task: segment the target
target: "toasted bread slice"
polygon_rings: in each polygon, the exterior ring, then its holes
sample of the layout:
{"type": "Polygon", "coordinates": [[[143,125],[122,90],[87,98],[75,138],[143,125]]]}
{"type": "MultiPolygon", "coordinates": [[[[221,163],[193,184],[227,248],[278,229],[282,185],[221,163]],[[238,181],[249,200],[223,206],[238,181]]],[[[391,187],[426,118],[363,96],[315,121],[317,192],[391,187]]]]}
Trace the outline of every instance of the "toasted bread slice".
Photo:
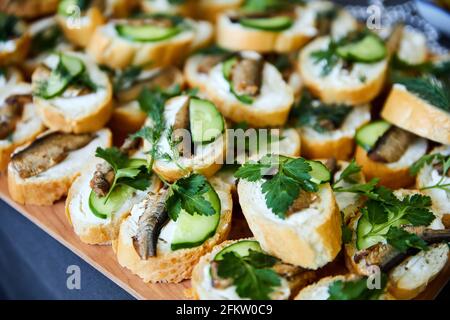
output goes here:
{"type": "Polygon", "coordinates": [[[417,137],[408,147],[402,156],[398,161],[390,163],[377,162],[369,158],[367,151],[360,146],[357,146],[355,157],[358,164],[362,167],[362,171],[367,179],[370,180],[374,178],[378,178],[381,185],[394,189],[402,188],[411,186],[414,182],[414,177],[410,174],[409,169],[411,165],[425,155],[427,150],[428,145],[427,140],[417,137]]]}
{"type": "Polygon", "coordinates": [[[2,42],[0,48],[0,67],[8,66],[14,64],[18,64],[22,62],[26,57],[28,53],[31,43],[31,37],[28,31],[24,31],[21,35],[15,38],[2,42]]]}
{"type": "Polygon", "coordinates": [[[85,48],[93,37],[94,32],[99,26],[103,25],[106,21],[101,10],[95,6],[91,6],[86,12],[82,13],[82,17],[78,21],[71,16],[65,16],[60,14],[56,15],[56,19],[61,27],[66,38],[77,47],[85,48]]]}
{"type": "MultiPolygon", "coordinates": [[[[37,112],[36,107],[31,101],[22,106],[23,110],[21,112],[20,118],[15,125],[14,129],[9,135],[9,136],[0,140],[0,171],[4,171],[6,169],[9,162],[11,153],[18,147],[34,140],[45,128],[37,112]]],[[[5,100],[14,95],[31,95],[31,86],[26,83],[18,83],[13,86],[0,89],[0,108],[5,106],[5,100]]]]}
{"type": "Polygon", "coordinates": [[[47,15],[51,14],[55,12],[59,4],[59,0],[36,0],[14,1],[9,1],[8,0],[0,2],[0,11],[20,17],[28,19],[33,19],[38,17],[47,15]]]}
{"type": "Polygon", "coordinates": [[[167,0],[142,0],[141,3],[141,7],[144,12],[151,13],[162,13],[179,15],[186,16],[193,16],[196,9],[195,4],[197,1],[190,0],[184,1],[181,3],[177,4],[167,0]]]}
{"type": "Polygon", "coordinates": [[[448,261],[449,249],[447,243],[433,244],[428,251],[421,251],[416,255],[408,258],[389,273],[389,284],[388,289],[391,294],[398,299],[406,300],[414,298],[426,289],[426,287],[443,269],[448,261]]]}
{"type": "MultiPolygon", "coordinates": [[[[267,127],[280,126],[284,125],[287,120],[290,110],[294,101],[294,95],[293,90],[283,79],[279,71],[270,63],[264,62],[262,77],[262,83],[259,95],[255,97],[252,104],[246,104],[236,98],[230,89],[230,84],[223,74],[223,63],[218,64],[210,71],[208,83],[206,88],[208,97],[215,103],[223,115],[236,123],[245,122],[254,127],[267,127]]],[[[249,51],[241,53],[244,57],[250,57],[255,58],[259,57],[258,53],[249,51]]]]}
{"type": "MultiPolygon", "coordinates": [[[[331,276],[323,278],[319,281],[301,290],[299,294],[295,298],[295,300],[327,300],[330,298],[329,289],[332,284],[337,281],[341,281],[345,282],[354,281],[360,279],[358,276],[351,274],[345,275],[331,276]]],[[[378,300],[396,300],[388,293],[384,293],[379,296],[378,300]]]]}
{"type": "Polygon", "coordinates": [[[230,0],[226,1],[220,0],[196,0],[196,6],[194,14],[195,18],[200,19],[206,20],[212,23],[216,23],[218,16],[224,12],[238,9],[244,2],[244,0],[230,0]]]}
{"type": "Polygon", "coordinates": [[[347,116],[339,129],[322,132],[319,132],[312,128],[307,126],[300,128],[302,143],[302,152],[305,157],[310,158],[335,158],[338,160],[348,160],[353,156],[355,147],[354,135],[355,135],[357,129],[369,122],[371,117],[369,105],[354,107],[347,116]]]}
{"type": "Polygon", "coordinates": [[[207,253],[216,245],[224,241],[227,237],[231,227],[232,201],[230,189],[229,185],[223,183],[215,178],[209,181],[217,193],[219,197],[221,205],[221,215],[219,224],[214,235],[197,247],[172,251],[170,248],[170,243],[166,243],[161,239],[161,235],[167,228],[172,227],[176,222],[170,221],[162,228],[157,245],[157,253],[155,257],[150,257],[146,260],[142,260],[135,248],[133,242],[133,238],[137,232],[138,220],[143,213],[142,206],[138,205],[134,206],[129,217],[121,225],[118,239],[114,245],[119,264],[128,269],[135,274],[142,278],[144,282],[162,282],[177,283],[190,278],[194,267],[202,256],[207,253]]]}
{"type": "Polygon", "coordinates": [[[450,144],[450,113],[430,104],[416,95],[408,91],[403,85],[395,84],[392,89],[382,111],[381,116],[385,119],[399,127],[431,140],[444,144],[450,144]]]}
{"type": "MultiPolygon", "coordinates": [[[[112,90],[110,82],[106,74],[100,70],[96,64],[86,55],[80,53],[70,52],[66,52],[63,54],[75,57],[83,61],[90,78],[97,86],[97,90],[80,96],[64,96],[67,90],[60,95],[50,99],[46,99],[35,94],[34,101],[37,106],[40,115],[45,125],[53,130],[78,133],[95,131],[103,127],[108,121],[112,112],[112,90]]],[[[59,61],[57,54],[51,54],[45,61],[46,67],[39,67],[33,74],[32,81],[33,89],[36,90],[43,81],[47,80],[50,74],[47,68],[55,69],[59,61]]]]}
{"type": "MultiPolygon", "coordinates": [[[[105,148],[111,146],[112,142],[112,137],[111,132],[107,129],[103,129],[96,132],[94,137],[88,144],[81,148],[74,151],[69,152],[65,159],[42,172],[36,175],[32,175],[28,177],[22,178],[20,172],[16,167],[12,161],[8,166],[8,187],[11,198],[15,201],[21,204],[38,205],[52,205],[53,203],[66,195],[72,183],[82,170],[85,165],[93,160],[96,148],[101,147],[105,148]]],[[[12,157],[20,152],[26,152],[33,146],[33,142],[31,144],[16,150],[12,157]]],[[[49,131],[38,137],[34,144],[47,135],[53,133],[49,131]]],[[[27,156],[33,156],[32,154],[27,156]]]]}
{"type": "Polygon", "coordinates": [[[328,75],[322,75],[323,63],[317,63],[311,53],[327,49],[330,42],[330,37],[325,36],[316,39],[307,45],[300,54],[300,70],[305,86],[325,103],[342,103],[352,105],[360,105],[368,103],[379,94],[383,86],[385,80],[388,64],[388,58],[375,63],[354,63],[353,67],[350,72],[344,69],[340,60],[328,75]]]}
{"type": "MultiPolygon", "coordinates": [[[[227,247],[240,241],[255,240],[252,238],[246,238],[248,239],[232,240],[224,241],[224,242],[214,247],[212,251],[203,256],[195,267],[192,273],[191,286],[192,286],[190,294],[194,298],[198,300],[244,300],[237,293],[235,287],[233,286],[223,289],[216,288],[212,286],[212,280],[210,272],[211,268],[211,264],[218,252],[227,247]]],[[[299,290],[313,281],[316,278],[315,271],[299,270],[299,272],[289,277],[284,277],[281,274],[281,285],[274,290],[270,295],[271,299],[276,300],[286,300],[299,290]]]]}
{"type": "MultiPolygon", "coordinates": [[[[110,214],[106,219],[99,218],[91,211],[89,203],[89,199],[91,191],[90,182],[96,169],[96,166],[101,160],[97,158],[85,167],[79,177],[75,180],[70,189],[65,203],[66,213],[70,223],[72,224],[75,233],[79,236],[81,241],[90,244],[109,244],[118,237],[120,226],[122,222],[129,214],[133,205],[143,200],[149,191],[158,191],[161,185],[160,181],[153,177],[150,185],[145,191],[134,190],[118,210],[110,214]]],[[[138,151],[130,158],[145,159],[145,155],[138,151]]]]}
{"type": "Polygon", "coordinates": [[[238,22],[234,22],[229,18],[239,13],[231,11],[221,14],[217,19],[217,41],[218,45],[232,51],[238,51],[249,50],[263,53],[272,52],[278,52],[280,53],[291,52],[299,49],[313,37],[317,34],[317,30],[315,26],[316,16],[315,12],[304,7],[299,6],[294,9],[295,20],[291,27],[283,31],[269,31],[256,29],[245,27],[238,22]]]}
{"type": "Polygon", "coordinates": [[[262,181],[252,182],[240,179],[237,189],[242,210],[250,228],[264,250],[288,263],[310,269],[318,269],[334,259],[340,250],[341,244],[341,216],[331,188],[329,184],[324,184],[320,186],[315,200],[305,209],[293,213],[284,219],[279,218],[267,207],[265,197],[261,189],[262,181]]]}
{"type": "MultiPolygon", "coordinates": [[[[166,129],[163,133],[159,142],[160,152],[172,155],[173,160],[161,159],[155,159],[154,166],[154,170],[165,179],[169,181],[174,181],[192,172],[199,173],[207,177],[213,176],[223,165],[228,138],[226,127],[222,135],[218,136],[215,140],[207,144],[198,144],[194,150],[191,150],[192,156],[175,156],[173,151],[170,146],[169,135],[170,128],[175,124],[177,113],[184,105],[189,96],[180,96],[170,99],[166,104],[164,114],[166,125],[166,129]]],[[[151,146],[149,142],[145,140],[144,147],[146,151],[150,150],[151,146]]],[[[150,118],[147,123],[148,127],[152,125],[150,118]]]]}
{"type": "MultiPolygon", "coordinates": [[[[438,161],[434,161],[429,164],[425,164],[419,172],[416,179],[416,187],[419,189],[426,188],[438,184],[440,181],[443,185],[450,183],[450,177],[446,176],[435,167],[438,161]]],[[[448,228],[450,228],[450,205],[449,196],[447,191],[439,188],[423,189],[423,193],[431,197],[434,210],[442,217],[443,224],[448,228]]],[[[450,146],[435,147],[431,152],[431,154],[441,154],[444,156],[450,155],[450,146]]]]}

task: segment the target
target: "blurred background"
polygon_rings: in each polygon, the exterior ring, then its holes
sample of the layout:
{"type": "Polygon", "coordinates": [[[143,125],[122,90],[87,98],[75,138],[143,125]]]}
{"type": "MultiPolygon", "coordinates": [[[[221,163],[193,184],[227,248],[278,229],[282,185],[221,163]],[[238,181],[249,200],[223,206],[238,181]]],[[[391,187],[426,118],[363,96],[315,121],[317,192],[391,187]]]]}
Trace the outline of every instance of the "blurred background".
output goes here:
{"type": "MultiPolygon", "coordinates": [[[[5,203],[0,200],[1,221],[0,228],[0,299],[134,299],[130,295],[48,235],[5,203]],[[66,284],[68,274],[74,267],[79,269],[81,273],[81,289],[69,289],[66,284]]],[[[354,1],[339,0],[333,1],[346,7],[359,18],[365,18],[367,6],[374,4],[383,5],[385,10],[382,19],[405,20],[409,24],[425,32],[433,50],[441,52],[450,48],[450,0],[433,1],[429,0],[404,1],[400,0],[372,1],[354,1]]],[[[448,284],[437,299],[450,299],[450,287],[448,284]]]]}

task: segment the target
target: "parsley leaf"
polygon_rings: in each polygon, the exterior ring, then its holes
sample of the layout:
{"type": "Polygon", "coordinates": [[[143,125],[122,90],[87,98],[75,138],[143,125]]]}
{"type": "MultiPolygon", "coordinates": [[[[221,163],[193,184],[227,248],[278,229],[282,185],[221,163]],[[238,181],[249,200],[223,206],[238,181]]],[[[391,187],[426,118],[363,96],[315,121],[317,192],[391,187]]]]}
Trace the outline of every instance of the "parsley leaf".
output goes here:
{"type": "Polygon", "coordinates": [[[118,149],[114,147],[105,149],[98,147],[96,150],[96,156],[103,159],[110,164],[114,171],[114,179],[108,193],[105,197],[105,203],[108,201],[111,194],[117,185],[126,185],[135,189],[143,191],[150,186],[150,173],[146,165],[134,164],[129,161],[130,159],[118,149]]]}
{"type": "Polygon", "coordinates": [[[388,243],[398,250],[402,252],[406,252],[410,248],[416,248],[422,250],[427,250],[428,248],[427,243],[422,239],[415,234],[406,231],[397,227],[391,227],[386,235],[386,239],[388,243]]]}
{"type": "Polygon", "coordinates": [[[349,183],[353,183],[353,184],[358,182],[356,175],[360,173],[361,171],[361,166],[360,166],[356,163],[355,159],[352,159],[352,160],[349,164],[341,173],[338,180],[335,181],[334,186],[337,184],[341,181],[345,181],[349,183]]]}
{"type": "Polygon", "coordinates": [[[269,155],[262,158],[260,161],[247,163],[240,167],[235,173],[235,177],[244,179],[253,182],[264,178],[265,180],[262,185],[262,191],[265,195],[266,203],[269,208],[280,218],[284,219],[288,209],[298,197],[301,190],[309,192],[316,192],[318,189],[318,185],[311,181],[311,177],[309,173],[312,169],[308,162],[302,158],[297,159],[280,156],[269,155]]]}
{"type": "Polygon", "coordinates": [[[274,270],[270,269],[278,260],[271,256],[250,249],[247,256],[240,256],[234,252],[225,253],[222,260],[218,261],[218,276],[224,279],[232,279],[235,286],[237,294],[242,298],[249,298],[255,300],[266,300],[270,299],[270,295],[276,287],[281,286],[281,281],[280,277],[274,270]]]}
{"type": "Polygon", "coordinates": [[[328,300],[377,300],[384,291],[387,283],[387,277],[385,274],[381,274],[381,285],[379,289],[369,289],[367,281],[368,281],[368,277],[364,277],[358,280],[350,281],[346,281],[338,280],[334,282],[329,286],[328,290],[329,296],[328,300]]]}
{"type": "Polygon", "coordinates": [[[181,209],[185,210],[188,214],[192,215],[196,214],[203,215],[214,215],[215,211],[210,202],[203,196],[209,191],[211,187],[204,176],[196,174],[194,174],[179,180],[170,186],[170,194],[166,206],[170,218],[175,221],[177,220],[181,209]]]}
{"type": "Polygon", "coordinates": [[[434,163],[439,166],[441,171],[442,171],[440,180],[436,184],[422,187],[420,190],[436,189],[440,189],[445,191],[450,192],[450,184],[444,182],[448,173],[450,169],[450,155],[444,155],[437,153],[425,155],[413,164],[410,168],[410,174],[415,175],[427,164],[432,164],[434,163]]]}

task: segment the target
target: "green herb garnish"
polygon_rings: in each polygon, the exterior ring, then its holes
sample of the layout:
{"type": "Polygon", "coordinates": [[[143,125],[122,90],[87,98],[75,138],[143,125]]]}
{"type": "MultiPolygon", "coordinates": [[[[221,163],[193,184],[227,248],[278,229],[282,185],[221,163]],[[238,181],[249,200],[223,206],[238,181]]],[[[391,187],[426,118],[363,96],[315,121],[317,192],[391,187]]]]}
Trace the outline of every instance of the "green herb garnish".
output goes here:
{"type": "Polygon", "coordinates": [[[431,164],[434,163],[439,164],[442,168],[442,176],[436,184],[428,186],[423,187],[419,190],[440,189],[445,191],[450,192],[450,183],[444,183],[446,176],[450,169],[450,156],[437,153],[433,154],[429,154],[423,156],[410,167],[410,175],[417,175],[420,170],[427,164],[431,164]]]}
{"type": "Polygon", "coordinates": [[[36,34],[32,39],[30,53],[32,56],[36,56],[41,53],[49,51],[54,49],[62,39],[62,30],[56,25],[54,25],[41,31],[36,34]]]}
{"type": "Polygon", "coordinates": [[[295,159],[282,156],[268,155],[256,162],[249,162],[240,167],[235,173],[235,177],[254,182],[263,179],[265,180],[262,186],[262,191],[265,195],[266,203],[269,208],[279,217],[283,219],[286,218],[286,212],[297,198],[302,190],[309,192],[316,192],[318,189],[318,185],[311,181],[311,177],[310,173],[312,169],[306,160],[302,158],[295,159]],[[268,180],[268,175],[271,175],[268,180]]]}
{"type": "Polygon", "coordinates": [[[113,183],[112,183],[108,193],[105,197],[104,203],[106,204],[110,196],[116,187],[120,185],[126,185],[141,191],[146,190],[150,184],[150,174],[146,165],[141,162],[132,161],[118,149],[114,147],[105,149],[98,147],[96,150],[96,156],[103,159],[110,164],[113,169],[115,174],[113,183]]]}
{"type": "Polygon", "coordinates": [[[218,276],[224,279],[232,279],[235,286],[237,294],[242,298],[247,298],[255,300],[266,300],[270,299],[270,295],[275,289],[281,285],[281,278],[274,270],[270,269],[278,260],[273,257],[260,252],[256,251],[250,249],[247,256],[240,256],[234,252],[229,252],[224,254],[222,259],[218,261],[218,276]]]}
{"type": "Polygon", "coordinates": [[[320,133],[332,130],[341,126],[353,108],[346,105],[325,104],[317,100],[313,99],[312,95],[308,91],[304,92],[300,101],[293,109],[292,113],[293,117],[297,119],[297,126],[302,127],[307,126],[312,128],[316,131],[320,133]]]}
{"type": "Polygon", "coordinates": [[[215,211],[210,202],[206,200],[203,195],[210,191],[211,186],[203,175],[193,174],[189,176],[181,179],[172,184],[165,183],[169,185],[169,193],[170,195],[167,201],[166,206],[169,216],[172,220],[176,221],[180,213],[181,209],[185,210],[188,214],[192,215],[196,214],[208,216],[215,214],[215,211]]]}
{"type": "Polygon", "coordinates": [[[368,284],[368,277],[364,277],[358,280],[348,281],[337,280],[330,285],[328,289],[329,296],[328,300],[377,300],[384,291],[387,284],[387,277],[385,274],[381,274],[381,284],[379,289],[369,289],[368,284]]]}
{"type": "Polygon", "coordinates": [[[20,21],[16,16],[5,14],[7,13],[0,12],[0,41],[7,41],[13,38],[20,36],[20,30],[18,30],[18,25],[20,21]]]}
{"type": "Polygon", "coordinates": [[[115,93],[116,93],[122,90],[127,89],[131,87],[142,72],[142,67],[138,66],[131,66],[122,71],[118,75],[114,80],[113,85],[113,89],[115,93]]]}

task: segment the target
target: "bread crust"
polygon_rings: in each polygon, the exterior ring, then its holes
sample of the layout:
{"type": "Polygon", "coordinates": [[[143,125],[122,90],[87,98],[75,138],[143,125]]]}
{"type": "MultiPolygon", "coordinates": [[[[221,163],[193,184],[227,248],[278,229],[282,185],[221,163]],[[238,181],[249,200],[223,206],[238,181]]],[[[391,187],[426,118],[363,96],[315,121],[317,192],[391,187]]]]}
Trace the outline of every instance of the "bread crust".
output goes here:
{"type": "Polygon", "coordinates": [[[103,27],[97,28],[92,36],[89,44],[86,49],[86,52],[93,57],[98,64],[103,64],[115,69],[123,69],[129,66],[142,66],[151,63],[153,67],[157,67],[173,65],[180,63],[183,58],[190,52],[190,47],[194,37],[193,32],[189,32],[185,36],[158,42],[150,44],[141,44],[122,39],[118,35],[110,36],[105,33],[103,29],[109,26],[109,23],[103,27]]]}
{"type": "Polygon", "coordinates": [[[20,37],[14,40],[15,44],[15,51],[8,51],[0,50],[0,66],[6,66],[12,64],[17,64],[22,62],[26,57],[28,53],[31,43],[31,37],[27,31],[20,37]]]}
{"type": "Polygon", "coordinates": [[[207,20],[212,23],[216,23],[218,17],[221,13],[226,11],[238,9],[244,1],[243,0],[225,1],[227,2],[221,1],[198,0],[196,5],[196,9],[194,13],[195,18],[200,19],[207,20]]]}
{"type": "Polygon", "coordinates": [[[311,38],[311,36],[301,32],[293,32],[290,30],[280,32],[276,32],[245,28],[238,24],[231,23],[228,16],[231,12],[227,12],[220,15],[217,19],[217,26],[216,37],[218,45],[232,51],[239,51],[250,50],[263,53],[274,52],[282,53],[291,52],[297,50],[307,43],[311,38]]]}
{"type": "Polygon", "coordinates": [[[380,162],[376,162],[370,159],[366,150],[364,150],[361,146],[357,146],[355,156],[356,162],[362,167],[362,171],[369,182],[372,178],[379,178],[379,184],[387,187],[393,189],[397,189],[413,185],[415,180],[414,176],[410,175],[409,166],[405,166],[401,168],[396,168],[394,169],[389,167],[385,164],[380,162]]]}
{"type": "Polygon", "coordinates": [[[415,95],[409,92],[403,87],[398,85],[394,85],[381,113],[382,117],[395,125],[401,128],[426,138],[446,145],[450,144],[450,113],[433,106],[415,95]]]}
{"type": "Polygon", "coordinates": [[[232,205],[232,201],[230,187],[216,180],[216,185],[212,182],[216,191],[221,191],[221,218],[218,226],[215,235],[207,240],[200,246],[193,248],[176,250],[168,253],[160,253],[155,257],[151,257],[146,260],[141,260],[133,245],[133,241],[129,238],[125,229],[129,218],[122,223],[120,230],[118,239],[115,245],[116,254],[119,264],[128,269],[135,274],[142,278],[144,282],[158,283],[156,282],[178,283],[191,277],[192,270],[202,256],[206,254],[216,245],[224,241],[227,237],[231,227],[232,205]]]}
{"type": "Polygon", "coordinates": [[[16,1],[9,1],[5,0],[0,3],[0,11],[20,17],[30,19],[54,13],[58,6],[60,0],[38,0],[16,1]]]}
{"type": "Polygon", "coordinates": [[[351,137],[342,137],[336,140],[326,140],[312,139],[308,138],[304,135],[300,134],[301,138],[302,149],[302,153],[306,158],[311,159],[315,159],[322,158],[326,159],[334,157],[338,160],[349,160],[352,156],[354,152],[354,139],[351,137]]]}
{"type": "Polygon", "coordinates": [[[85,15],[88,19],[88,23],[84,23],[80,26],[76,28],[70,26],[68,18],[61,15],[57,15],[56,18],[65,36],[70,42],[79,47],[84,48],[88,45],[94,32],[96,28],[104,24],[106,20],[99,8],[95,7],[90,7],[85,15]]]}
{"type": "MultiPolygon", "coordinates": [[[[75,172],[75,173],[50,179],[45,181],[41,180],[22,179],[10,162],[8,169],[8,178],[7,176],[9,194],[14,201],[21,204],[31,205],[46,206],[52,205],[55,202],[60,199],[68,193],[70,187],[79,174],[79,172],[75,172]]],[[[108,130],[106,130],[107,139],[105,147],[111,146],[112,142],[112,133],[108,130]]]]}
{"type": "MultiPolygon", "coordinates": [[[[251,230],[265,251],[291,264],[314,270],[333,260],[341,249],[341,219],[340,212],[329,184],[321,185],[322,191],[319,196],[326,196],[329,201],[325,208],[326,212],[320,214],[324,216],[320,224],[314,226],[314,233],[315,243],[320,249],[314,247],[312,243],[307,239],[309,235],[300,235],[301,225],[282,223],[268,217],[253,206],[255,201],[250,200],[249,196],[257,191],[254,184],[243,184],[242,179],[238,185],[238,194],[242,210],[251,230]]],[[[325,201],[323,198],[319,201],[325,201]]]]}

